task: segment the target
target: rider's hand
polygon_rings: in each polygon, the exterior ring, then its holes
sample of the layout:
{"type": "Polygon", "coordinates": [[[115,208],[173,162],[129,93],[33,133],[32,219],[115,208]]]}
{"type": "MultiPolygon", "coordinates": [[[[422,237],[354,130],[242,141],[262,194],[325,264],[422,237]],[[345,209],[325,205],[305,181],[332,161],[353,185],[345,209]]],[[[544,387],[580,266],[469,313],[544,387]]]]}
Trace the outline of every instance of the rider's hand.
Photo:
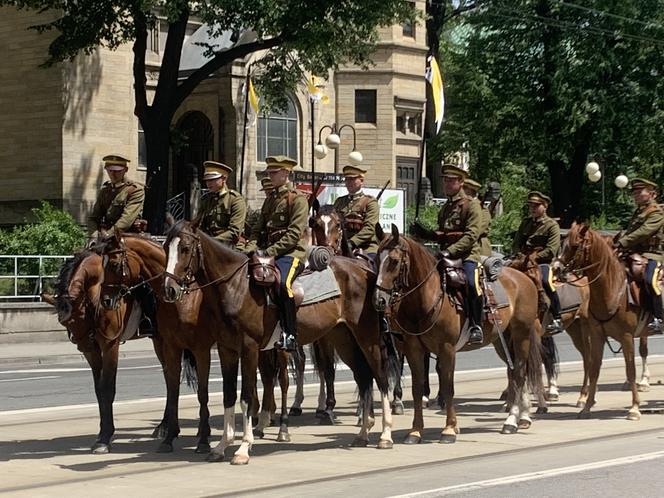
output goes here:
{"type": "Polygon", "coordinates": [[[439,254],[441,258],[450,259],[451,259],[451,254],[448,250],[444,249],[442,250],[441,250],[439,254]]]}

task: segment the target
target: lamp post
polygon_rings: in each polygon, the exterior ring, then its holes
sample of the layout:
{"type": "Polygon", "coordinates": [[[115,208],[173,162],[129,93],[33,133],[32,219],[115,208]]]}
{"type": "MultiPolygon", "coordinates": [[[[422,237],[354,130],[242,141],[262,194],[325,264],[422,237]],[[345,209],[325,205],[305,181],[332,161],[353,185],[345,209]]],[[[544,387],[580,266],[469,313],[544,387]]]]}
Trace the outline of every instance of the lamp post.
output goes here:
{"type": "Polygon", "coordinates": [[[351,124],[344,124],[339,127],[335,124],[322,126],[319,131],[318,143],[314,148],[314,156],[318,159],[322,159],[326,157],[329,152],[329,149],[333,149],[335,153],[334,158],[334,173],[338,174],[338,157],[339,147],[341,143],[341,134],[344,129],[349,128],[353,133],[353,147],[351,152],[348,157],[348,161],[351,165],[356,166],[360,164],[363,160],[363,156],[356,148],[356,130],[351,124]],[[323,145],[322,138],[322,134],[325,129],[330,131],[323,145]]]}

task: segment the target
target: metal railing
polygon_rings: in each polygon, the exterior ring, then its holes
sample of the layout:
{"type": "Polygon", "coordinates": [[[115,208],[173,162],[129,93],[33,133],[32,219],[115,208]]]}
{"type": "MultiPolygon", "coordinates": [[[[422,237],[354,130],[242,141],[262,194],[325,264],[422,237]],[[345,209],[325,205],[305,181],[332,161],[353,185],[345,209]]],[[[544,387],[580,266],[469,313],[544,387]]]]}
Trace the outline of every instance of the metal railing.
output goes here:
{"type": "Polygon", "coordinates": [[[49,283],[57,277],[60,267],[65,260],[74,257],[67,255],[50,256],[38,255],[0,255],[0,302],[41,301],[40,294],[47,289],[49,283]]]}

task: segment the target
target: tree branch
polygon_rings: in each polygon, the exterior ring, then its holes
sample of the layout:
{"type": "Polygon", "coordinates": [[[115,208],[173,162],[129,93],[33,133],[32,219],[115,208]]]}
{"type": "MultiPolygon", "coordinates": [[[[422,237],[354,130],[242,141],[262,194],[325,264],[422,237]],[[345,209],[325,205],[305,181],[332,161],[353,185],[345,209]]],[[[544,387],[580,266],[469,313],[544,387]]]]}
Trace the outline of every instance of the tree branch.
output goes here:
{"type": "Polygon", "coordinates": [[[281,44],[285,41],[283,34],[281,34],[266,40],[261,40],[236,46],[228,50],[222,52],[218,52],[212,59],[196,70],[182,83],[178,86],[172,103],[174,110],[178,108],[186,98],[190,95],[197,85],[217,70],[237,59],[258,51],[273,48],[281,44]]]}

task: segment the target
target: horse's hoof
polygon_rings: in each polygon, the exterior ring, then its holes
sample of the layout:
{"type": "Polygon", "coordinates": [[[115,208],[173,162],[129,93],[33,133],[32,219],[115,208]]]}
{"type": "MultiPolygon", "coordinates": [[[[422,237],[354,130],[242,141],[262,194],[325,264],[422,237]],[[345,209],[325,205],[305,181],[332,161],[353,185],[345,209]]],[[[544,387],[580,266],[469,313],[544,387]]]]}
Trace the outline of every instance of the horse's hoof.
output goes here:
{"type": "Polygon", "coordinates": [[[316,418],[321,418],[326,412],[327,411],[323,410],[317,409],[315,415],[316,418]]]}
{"type": "Polygon", "coordinates": [[[506,424],[502,426],[501,434],[516,434],[518,431],[518,427],[514,425],[508,424],[506,424]]]}
{"type": "Polygon", "coordinates": [[[393,442],[392,440],[380,439],[378,445],[377,444],[377,449],[392,449],[393,447],[393,442]]]}
{"type": "Polygon", "coordinates": [[[524,419],[523,419],[518,422],[518,428],[521,429],[528,429],[531,427],[532,423],[532,421],[524,419]]]}
{"type": "Polygon", "coordinates": [[[542,406],[541,406],[536,409],[536,414],[544,414],[548,413],[548,407],[542,406]]]}
{"type": "Polygon", "coordinates": [[[402,403],[396,403],[392,405],[392,408],[391,413],[394,415],[403,415],[404,413],[404,407],[402,403]]]}
{"type": "Polygon", "coordinates": [[[323,412],[323,414],[321,415],[319,424],[329,426],[334,424],[333,416],[328,413],[330,412],[323,412]]]}
{"type": "Polygon", "coordinates": [[[169,453],[173,452],[173,448],[172,443],[162,442],[158,447],[156,451],[158,453],[169,453]]]}
{"type": "Polygon", "coordinates": [[[210,452],[206,458],[206,461],[212,463],[220,462],[224,461],[224,457],[225,458],[223,453],[218,453],[213,451],[211,452],[210,452]]]}
{"type": "Polygon", "coordinates": [[[278,434],[277,438],[277,442],[291,442],[291,437],[289,433],[287,432],[281,432],[281,430],[278,434]]]}
{"type": "Polygon", "coordinates": [[[551,402],[555,402],[559,401],[559,394],[557,393],[546,393],[545,396],[546,400],[551,402]]]}
{"type": "Polygon", "coordinates": [[[637,391],[640,392],[648,392],[650,391],[650,387],[649,383],[638,383],[637,386],[637,391]]]}
{"type": "Polygon", "coordinates": [[[586,420],[591,418],[591,412],[589,411],[583,410],[578,413],[577,418],[578,419],[582,420],[586,420]]]}
{"type": "Polygon", "coordinates": [[[232,465],[246,465],[249,463],[250,457],[247,455],[234,455],[230,463],[232,465]]]}
{"type": "Polygon", "coordinates": [[[110,453],[110,444],[103,443],[99,442],[96,442],[91,448],[92,455],[93,454],[106,454],[110,453]]]}
{"type": "Polygon", "coordinates": [[[451,444],[456,443],[457,438],[455,434],[441,434],[439,441],[440,444],[451,444]]]}
{"type": "Polygon", "coordinates": [[[351,444],[351,447],[367,447],[368,443],[368,440],[360,437],[359,436],[355,438],[351,444]]]}
{"type": "Polygon", "coordinates": [[[627,420],[636,421],[640,420],[641,416],[640,412],[638,411],[629,411],[627,416],[627,420]]]}
{"type": "Polygon", "coordinates": [[[301,416],[302,414],[303,413],[301,408],[292,407],[289,411],[289,416],[301,416]]]}
{"type": "Polygon", "coordinates": [[[264,431],[259,429],[253,429],[253,433],[254,437],[260,438],[260,439],[264,438],[264,431]]]}
{"type": "Polygon", "coordinates": [[[411,445],[413,444],[417,444],[421,443],[421,437],[417,435],[416,435],[411,434],[407,435],[403,442],[403,444],[411,445]]]}
{"type": "Polygon", "coordinates": [[[211,448],[209,444],[207,443],[199,443],[195,449],[195,453],[200,454],[205,454],[209,453],[211,448]]]}

